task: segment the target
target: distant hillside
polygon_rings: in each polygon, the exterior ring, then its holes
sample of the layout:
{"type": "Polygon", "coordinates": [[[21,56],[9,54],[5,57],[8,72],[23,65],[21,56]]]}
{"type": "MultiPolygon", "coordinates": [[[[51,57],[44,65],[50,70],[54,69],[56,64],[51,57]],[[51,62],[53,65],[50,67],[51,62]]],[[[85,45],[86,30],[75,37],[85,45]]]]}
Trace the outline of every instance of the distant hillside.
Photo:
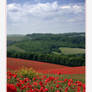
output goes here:
{"type": "Polygon", "coordinates": [[[55,73],[54,74],[58,72],[59,71],[61,71],[63,75],[64,74],[84,74],[85,72],[85,67],[84,66],[80,67],[69,67],[61,65],[47,63],[36,61],[28,60],[13,58],[8,58],[7,61],[7,66],[8,70],[12,71],[17,70],[18,70],[24,67],[28,68],[32,68],[38,72],[43,73],[53,73],[51,74],[55,73]]]}
{"type": "Polygon", "coordinates": [[[29,51],[34,52],[49,53],[53,52],[54,51],[59,51],[59,48],[62,47],[78,48],[85,48],[85,33],[66,33],[62,34],[35,34],[19,35],[14,35],[8,36],[8,40],[7,43],[8,41],[8,46],[13,45],[19,48],[26,50],[27,52],[29,51]]]}
{"type": "Polygon", "coordinates": [[[33,33],[35,34],[19,35],[8,35],[7,44],[8,42],[8,48],[7,53],[8,57],[24,58],[26,59],[37,60],[47,62],[58,64],[61,64],[71,66],[76,66],[85,65],[85,37],[85,33],[72,33],[56,34],[49,34],[33,33]]]}

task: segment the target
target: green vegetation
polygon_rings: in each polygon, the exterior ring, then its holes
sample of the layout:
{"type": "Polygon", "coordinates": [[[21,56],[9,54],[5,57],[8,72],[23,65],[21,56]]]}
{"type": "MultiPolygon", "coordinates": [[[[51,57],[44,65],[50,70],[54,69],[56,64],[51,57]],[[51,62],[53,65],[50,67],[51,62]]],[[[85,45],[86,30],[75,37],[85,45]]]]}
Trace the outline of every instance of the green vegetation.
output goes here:
{"type": "Polygon", "coordinates": [[[46,62],[58,64],[70,66],[80,66],[85,65],[85,33],[66,33],[64,34],[30,34],[21,36],[17,35],[19,36],[14,35],[12,36],[8,36],[8,47],[7,54],[8,52],[7,56],[9,57],[24,58],[22,59],[37,60],[42,62],[46,62]]]}
{"type": "Polygon", "coordinates": [[[25,40],[26,39],[25,35],[8,35],[7,38],[8,41],[18,41],[25,40]]]}
{"type": "Polygon", "coordinates": [[[70,54],[84,54],[85,53],[85,49],[77,48],[67,48],[61,47],[60,49],[62,54],[67,54],[65,55],[70,54]]]}
{"type": "Polygon", "coordinates": [[[23,59],[36,60],[36,61],[45,62],[57,64],[69,66],[84,66],[85,64],[85,54],[72,55],[68,55],[54,54],[45,54],[35,53],[31,53],[23,52],[25,53],[21,52],[8,51],[8,57],[23,58],[23,59]]]}
{"type": "Polygon", "coordinates": [[[47,75],[49,77],[50,76],[59,77],[63,77],[65,79],[72,79],[76,81],[78,80],[82,82],[83,83],[85,83],[85,74],[63,74],[59,75],[55,74],[44,74],[47,75]]]}
{"type": "Polygon", "coordinates": [[[24,52],[26,51],[22,49],[13,45],[12,45],[8,47],[8,51],[12,51],[17,52],[15,51],[24,52]]]}
{"type": "MultiPolygon", "coordinates": [[[[80,80],[79,78],[79,81],[77,77],[77,79],[73,79],[73,78],[67,75],[57,74],[59,73],[52,75],[54,74],[41,74],[37,73],[39,74],[34,73],[34,71],[30,70],[30,72],[29,74],[29,70],[23,70],[22,73],[22,77],[19,73],[14,73],[8,72],[7,79],[8,77],[7,81],[8,85],[7,83],[7,90],[10,92],[33,92],[31,91],[36,92],[40,92],[38,91],[45,92],[85,92],[85,80],[83,79],[80,80]],[[24,72],[26,71],[26,73],[23,73],[24,72]],[[31,73],[31,77],[30,75],[31,73]],[[26,77],[25,75],[26,74],[26,77]]],[[[80,74],[79,77],[81,76],[80,74]]],[[[21,74],[21,71],[20,72],[21,74]]],[[[83,78],[83,75],[82,76],[83,78]]]]}
{"type": "MultiPolygon", "coordinates": [[[[21,76],[22,76],[26,78],[26,77],[32,79],[34,78],[32,77],[36,77],[38,74],[38,73],[31,68],[27,69],[29,68],[25,68],[21,69],[18,71],[17,72],[18,75],[21,76]]],[[[41,74],[39,74],[39,75],[40,75],[41,74]]]]}

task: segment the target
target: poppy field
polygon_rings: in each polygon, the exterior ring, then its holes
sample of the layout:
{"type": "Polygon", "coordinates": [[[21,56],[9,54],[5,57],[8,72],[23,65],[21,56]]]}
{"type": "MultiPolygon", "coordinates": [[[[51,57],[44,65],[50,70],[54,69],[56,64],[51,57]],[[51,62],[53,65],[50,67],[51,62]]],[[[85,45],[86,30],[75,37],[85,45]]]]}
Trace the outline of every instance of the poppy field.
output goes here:
{"type": "Polygon", "coordinates": [[[59,65],[47,63],[35,61],[20,59],[12,58],[8,58],[7,61],[7,66],[8,70],[7,75],[7,92],[85,92],[85,68],[84,66],[80,67],[70,67],[59,65]],[[30,69],[31,67],[31,71],[30,69]]]}
{"type": "Polygon", "coordinates": [[[85,30],[85,0],[7,0],[7,21],[8,25],[7,29],[7,52],[6,50],[7,56],[7,87],[6,91],[9,92],[86,92],[85,73],[86,48],[85,41],[86,37],[85,30]]]}
{"type": "Polygon", "coordinates": [[[24,69],[18,73],[14,73],[8,72],[7,75],[8,75],[7,77],[8,81],[7,88],[7,92],[85,92],[85,84],[78,80],[77,81],[72,79],[67,78],[63,78],[61,72],[59,72],[56,74],[55,75],[57,76],[46,75],[37,73],[29,69],[30,70],[26,69],[26,70],[24,69]]]}
{"type": "Polygon", "coordinates": [[[62,71],[62,74],[84,74],[85,72],[85,66],[75,67],[69,67],[61,65],[54,64],[41,62],[29,60],[20,59],[12,58],[8,58],[7,60],[7,64],[8,70],[18,70],[24,67],[30,68],[30,67],[34,69],[36,71],[40,73],[44,73],[45,74],[50,73],[51,74],[55,74],[59,71],[62,71]]]}

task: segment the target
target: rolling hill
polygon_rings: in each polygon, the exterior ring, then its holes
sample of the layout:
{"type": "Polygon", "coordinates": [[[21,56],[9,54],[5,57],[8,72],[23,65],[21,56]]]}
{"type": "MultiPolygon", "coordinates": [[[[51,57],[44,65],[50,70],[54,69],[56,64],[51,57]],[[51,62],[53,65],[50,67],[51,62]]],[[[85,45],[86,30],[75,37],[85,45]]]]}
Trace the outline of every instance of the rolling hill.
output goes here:
{"type": "Polygon", "coordinates": [[[84,66],[80,67],[69,67],[61,65],[47,63],[36,61],[22,59],[12,58],[7,58],[7,66],[8,70],[12,71],[17,70],[18,70],[25,67],[28,68],[32,68],[36,71],[42,73],[53,73],[51,74],[55,73],[59,72],[59,71],[63,73],[61,74],[84,74],[85,72],[85,67],[84,66]]]}

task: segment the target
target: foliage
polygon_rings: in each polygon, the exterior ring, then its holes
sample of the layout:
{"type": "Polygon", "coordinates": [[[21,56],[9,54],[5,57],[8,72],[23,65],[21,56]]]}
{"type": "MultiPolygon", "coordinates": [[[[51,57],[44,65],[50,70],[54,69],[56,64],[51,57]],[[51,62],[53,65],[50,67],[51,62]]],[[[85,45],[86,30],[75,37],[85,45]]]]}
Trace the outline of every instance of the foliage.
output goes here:
{"type": "Polygon", "coordinates": [[[26,59],[40,61],[41,62],[45,62],[57,64],[69,66],[84,66],[85,64],[85,54],[80,54],[72,55],[68,55],[54,54],[47,54],[33,53],[19,52],[15,52],[15,53],[12,51],[8,51],[8,57],[12,57],[26,59]]]}
{"type": "Polygon", "coordinates": [[[16,38],[9,39],[8,37],[8,42],[10,42],[9,44],[8,45],[7,56],[10,57],[22,58],[24,59],[35,60],[52,63],[57,64],[65,65],[70,66],[80,66],[85,65],[85,52],[81,53],[81,50],[83,49],[84,51],[85,45],[85,33],[66,33],[64,34],[29,34],[25,36],[22,36],[21,40],[19,40],[19,36],[17,41],[15,40],[14,39],[16,38]],[[76,53],[77,51],[76,51],[70,55],[65,55],[67,54],[62,53],[62,49],[59,48],[63,48],[61,47],[71,48],[73,50],[74,48],[79,50],[78,52],[80,53],[76,53]],[[75,52],[76,54],[75,56],[74,54],[75,52]],[[12,39],[13,39],[13,43],[12,41],[11,43],[12,40],[12,39]],[[79,48],[83,48],[81,49],[79,48]]]}
{"type": "Polygon", "coordinates": [[[52,53],[54,51],[58,52],[60,47],[64,47],[79,48],[85,48],[85,37],[84,33],[67,33],[65,34],[29,34],[25,36],[20,37],[14,36],[15,37],[11,36],[13,37],[9,36],[11,37],[8,36],[8,42],[7,40],[8,44],[8,47],[12,45],[22,49],[28,52],[32,52],[47,53],[52,53]],[[17,39],[19,40],[16,40],[17,39]]]}
{"type": "Polygon", "coordinates": [[[72,48],[63,47],[59,48],[62,54],[68,55],[71,54],[84,54],[85,53],[85,49],[79,48],[72,48]]]}
{"type": "Polygon", "coordinates": [[[37,73],[31,68],[23,68],[21,69],[16,73],[20,76],[26,77],[31,79],[39,74],[37,73]]]}
{"type": "Polygon", "coordinates": [[[58,76],[53,76],[49,75],[47,76],[45,75],[33,77],[32,79],[22,76],[23,77],[18,77],[17,74],[16,74],[9,72],[8,71],[8,76],[6,77],[8,77],[7,92],[85,92],[85,84],[78,80],[77,81],[72,79],[63,78],[60,72],[57,73],[58,76]]]}

